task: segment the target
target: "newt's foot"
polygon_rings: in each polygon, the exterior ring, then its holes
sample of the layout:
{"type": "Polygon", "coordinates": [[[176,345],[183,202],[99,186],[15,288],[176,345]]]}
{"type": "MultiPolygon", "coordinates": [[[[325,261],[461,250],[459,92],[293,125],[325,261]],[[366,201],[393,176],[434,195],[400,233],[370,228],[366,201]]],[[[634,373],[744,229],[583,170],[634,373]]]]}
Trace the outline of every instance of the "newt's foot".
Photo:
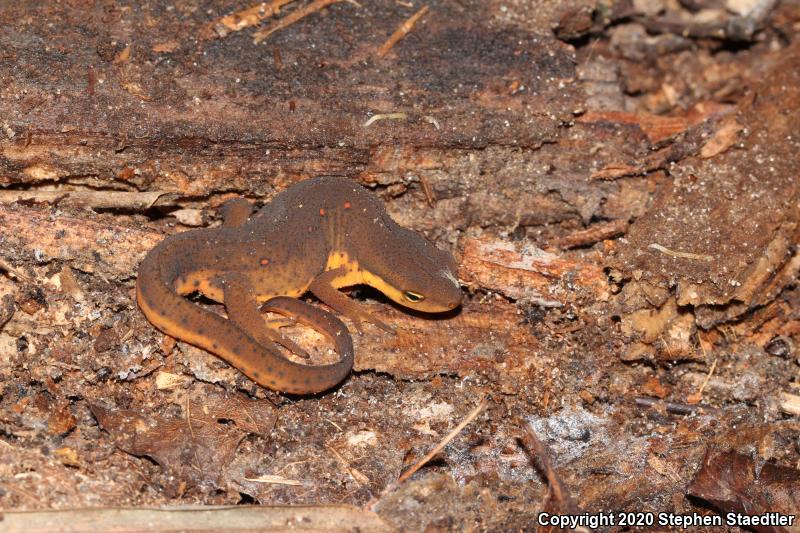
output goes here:
{"type": "Polygon", "coordinates": [[[306,351],[299,345],[287,337],[276,331],[274,333],[275,337],[272,339],[276,342],[287,349],[295,355],[303,359],[309,359],[311,358],[310,354],[306,351]]]}
{"type": "Polygon", "coordinates": [[[372,317],[370,320],[373,324],[377,326],[381,329],[391,334],[396,334],[396,328],[387,324],[382,321],[372,317]]]}
{"type": "Polygon", "coordinates": [[[275,318],[266,319],[265,322],[267,326],[275,330],[283,328],[297,325],[297,320],[291,318],[285,317],[275,318]]]}
{"type": "Polygon", "coordinates": [[[265,321],[266,328],[263,332],[268,339],[282,346],[297,356],[303,359],[310,359],[311,355],[298,344],[280,332],[278,328],[296,325],[297,321],[291,318],[285,317],[270,319],[265,321]]]}
{"type": "Polygon", "coordinates": [[[359,334],[363,334],[364,333],[362,325],[363,322],[368,322],[391,334],[396,334],[396,328],[390,326],[367,311],[366,311],[358,307],[358,313],[346,314],[345,316],[350,319],[359,334]]]}
{"type": "Polygon", "coordinates": [[[390,333],[395,333],[394,329],[375,317],[356,303],[339,291],[340,284],[345,282],[347,270],[345,266],[326,271],[312,281],[309,289],[317,298],[340,314],[351,320],[359,333],[363,333],[362,321],[369,322],[390,333]]]}

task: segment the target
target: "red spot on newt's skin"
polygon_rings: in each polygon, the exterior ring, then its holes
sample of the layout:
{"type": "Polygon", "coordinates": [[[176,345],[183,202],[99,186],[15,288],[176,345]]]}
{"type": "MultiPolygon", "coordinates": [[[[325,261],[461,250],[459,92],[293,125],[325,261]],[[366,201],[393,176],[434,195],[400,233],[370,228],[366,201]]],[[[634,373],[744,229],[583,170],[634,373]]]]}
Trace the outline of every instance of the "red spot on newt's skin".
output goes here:
{"type": "Polygon", "coordinates": [[[267,266],[269,263],[269,259],[267,258],[262,258],[261,260],[260,258],[259,264],[262,266],[267,266]]]}
{"type": "Polygon", "coordinates": [[[353,206],[352,205],[349,201],[345,201],[344,203],[344,207],[345,209],[349,209],[353,206]]]}
{"type": "Polygon", "coordinates": [[[324,208],[320,208],[319,212],[321,217],[325,215],[325,210],[324,208]]]}

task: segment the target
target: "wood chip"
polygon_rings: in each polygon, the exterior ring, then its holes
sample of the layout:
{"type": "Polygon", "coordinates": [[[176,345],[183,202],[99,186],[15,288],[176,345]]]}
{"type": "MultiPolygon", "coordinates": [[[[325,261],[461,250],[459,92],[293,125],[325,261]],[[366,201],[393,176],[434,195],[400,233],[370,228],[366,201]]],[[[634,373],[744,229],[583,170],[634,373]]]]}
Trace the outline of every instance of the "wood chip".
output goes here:
{"type": "Polygon", "coordinates": [[[800,416],[800,395],[791,394],[784,392],[780,396],[780,407],[785,413],[800,416]]]}
{"type": "Polygon", "coordinates": [[[158,390],[169,390],[178,387],[189,380],[184,376],[168,372],[161,371],[156,376],[156,386],[158,390]]]}
{"type": "Polygon", "coordinates": [[[725,122],[705,144],[700,151],[701,158],[710,158],[724,152],[734,144],[738,140],[740,131],[744,128],[734,120],[730,120],[725,122]]]}

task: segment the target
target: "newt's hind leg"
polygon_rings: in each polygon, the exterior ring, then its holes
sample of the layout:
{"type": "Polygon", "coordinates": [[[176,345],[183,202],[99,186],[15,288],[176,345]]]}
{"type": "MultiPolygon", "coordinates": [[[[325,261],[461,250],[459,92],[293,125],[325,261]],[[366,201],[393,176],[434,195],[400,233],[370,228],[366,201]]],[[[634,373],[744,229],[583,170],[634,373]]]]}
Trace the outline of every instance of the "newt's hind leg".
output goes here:
{"type": "Polygon", "coordinates": [[[229,319],[233,322],[259,343],[267,345],[277,343],[283,346],[299,357],[310,359],[309,354],[295,342],[281,334],[278,330],[268,326],[260,313],[257,301],[253,296],[255,292],[247,277],[234,275],[222,282],[224,289],[224,300],[229,319]]]}
{"type": "Polygon", "coordinates": [[[309,287],[310,291],[324,303],[351,320],[358,331],[362,334],[361,320],[370,322],[390,333],[396,333],[393,328],[378,319],[340,291],[338,289],[349,284],[345,279],[347,268],[343,266],[338,268],[326,271],[316,277],[309,287]]]}
{"type": "Polygon", "coordinates": [[[221,206],[219,211],[223,219],[222,226],[228,228],[238,227],[244,225],[252,213],[253,209],[252,204],[243,198],[234,198],[227,201],[221,206]]]}
{"type": "Polygon", "coordinates": [[[344,323],[337,317],[331,313],[301,300],[283,296],[279,296],[269,300],[263,305],[264,310],[281,314],[307,326],[327,336],[335,345],[337,353],[344,359],[353,357],[353,351],[352,338],[344,323]]]}

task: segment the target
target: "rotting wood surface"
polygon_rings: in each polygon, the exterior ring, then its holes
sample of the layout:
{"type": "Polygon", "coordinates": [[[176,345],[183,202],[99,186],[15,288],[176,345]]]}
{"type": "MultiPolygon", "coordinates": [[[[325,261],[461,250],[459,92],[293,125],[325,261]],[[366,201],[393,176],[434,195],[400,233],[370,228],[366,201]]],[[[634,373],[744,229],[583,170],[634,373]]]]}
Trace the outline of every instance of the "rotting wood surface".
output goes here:
{"type": "MultiPolygon", "coordinates": [[[[699,471],[725,470],[706,451],[731,449],[796,469],[800,297],[797,287],[800,147],[800,11],[783,5],[758,23],[764,39],[730,50],[686,34],[642,34],[638,26],[668,28],[664,19],[617,6],[602,17],[593,2],[434,2],[424,4],[388,2],[104,4],[5,4],[0,12],[0,127],[0,273],[0,508],[7,510],[176,504],[344,504],[370,507],[362,515],[338,508],[355,526],[376,527],[374,511],[390,528],[527,528],[548,501],[548,487],[516,439],[528,425],[548,445],[551,464],[580,510],[711,512],[716,504],[685,498],[699,471]],[[366,290],[359,297],[399,331],[394,337],[370,326],[356,341],[356,372],[335,391],[318,397],[287,398],[260,389],[215,357],[159,335],[134,307],[133,286],[138,262],[163,235],[212,222],[222,201],[236,194],[263,201],[297,180],[328,174],[345,175],[377,190],[394,218],[456,252],[468,298],[460,313],[436,318],[411,315],[366,290]],[[391,483],[425,454],[488,393],[490,405],[430,464],[398,487],[391,483]],[[294,13],[297,21],[273,33],[265,31],[294,13]],[[219,415],[225,408],[264,419],[219,415]]],[[[322,361],[328,348],[313,331],[289,330],[322,361]]]]}

